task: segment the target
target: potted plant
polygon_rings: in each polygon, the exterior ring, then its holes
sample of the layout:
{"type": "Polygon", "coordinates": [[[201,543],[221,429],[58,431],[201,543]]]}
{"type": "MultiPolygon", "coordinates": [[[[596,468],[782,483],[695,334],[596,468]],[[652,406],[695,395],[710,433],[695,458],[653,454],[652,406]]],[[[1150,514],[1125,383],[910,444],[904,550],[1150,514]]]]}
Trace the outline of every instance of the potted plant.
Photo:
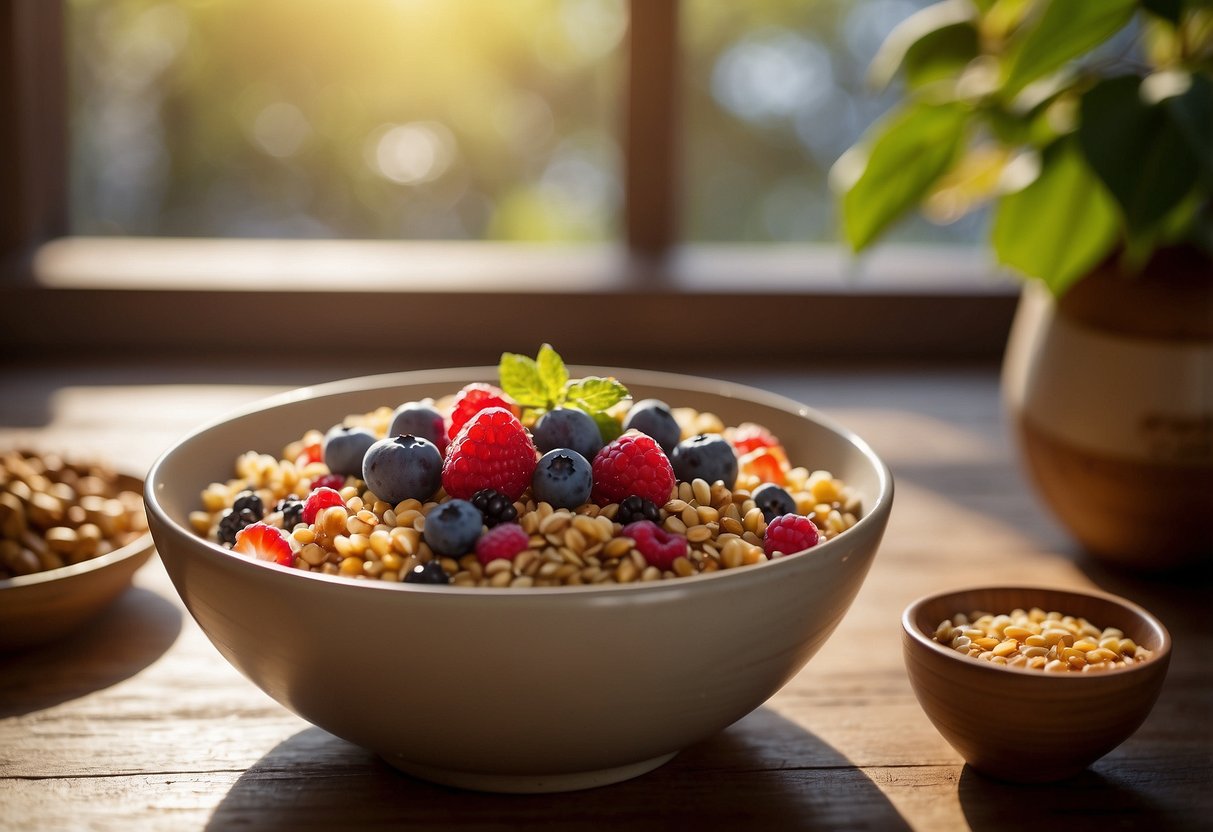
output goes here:
{"type": "Polygon", "coordinates": [[[832,171],[846,240],[857,253],[913,209],[946,223],[985,203],[992,206],[990,245],[998,261],[1026,278],[1004,362],[1002,392],[1028,469],[1044,500],[1087,551],[1107,561],[1149,568],[1206,562],[1213,551],[1213,5],[1207,0],[945,0],[915,13],[891,33],[872,62],[873,78],[884,85],[900,75],[905,90],[898,106],[839,160],[832,171]]]}

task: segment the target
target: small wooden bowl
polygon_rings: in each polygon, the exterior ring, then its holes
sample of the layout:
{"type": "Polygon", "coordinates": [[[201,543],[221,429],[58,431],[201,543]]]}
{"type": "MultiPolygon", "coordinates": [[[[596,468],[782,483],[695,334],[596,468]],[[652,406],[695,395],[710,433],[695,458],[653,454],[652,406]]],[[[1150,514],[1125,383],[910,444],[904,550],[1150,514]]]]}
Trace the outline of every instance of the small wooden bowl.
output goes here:
{"type": "Polygon", "coordinates": [[[1148,612],[1127,600],[1112,595],[1031,587],[988,587],[945,592],[915,600],[903,613],[903,654],[910,682],[924,711],[940,733],[974,769],[997,778],[1018,782],[1048,782],[1074,776],[1128,738],[1145,720],[1160,692],[1170,659],[1171,641],[1166,628],[1148,612]],[[1097,626],[1119,628],[1139,645],[1153,651],[1149,659],[1127,667],[1095,673],[1053,673],[995,664],[963,654],[933,639],[937,626],[946,619],[979,610],[997,614],[1036,607],[1086,619],[1097,626]]]}
{"type": "MultiPolygon", "coordinates": [[[[7,579],[0,580],[0,653],[37,646],[65,637],[102,612],[130,585],[134,574],[152,555],[154,547],[150,532],[145,532],[127,545],[101,556],[58,568],[7,579]]],[[[118,480],[124,489],[143,493],[143,480],[122,474],[118,480]]]]}

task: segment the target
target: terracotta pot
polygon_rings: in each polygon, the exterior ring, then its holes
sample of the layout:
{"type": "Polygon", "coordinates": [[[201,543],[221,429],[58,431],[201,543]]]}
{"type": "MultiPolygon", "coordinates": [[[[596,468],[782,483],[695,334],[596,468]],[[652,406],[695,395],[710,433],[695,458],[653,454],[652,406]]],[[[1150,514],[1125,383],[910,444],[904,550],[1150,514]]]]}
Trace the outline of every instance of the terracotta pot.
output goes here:
{"type": "Polygon", "coordinates": [[[1213,560],[1213,262],[1195,251],[1175,249],[1159,253],[1140,276],[1124,276],[1109,261],[1080,281],[1057,302],[1042,283],[1026,284],[1011,332],[1003,369],[1003,392],[1008,415],[1030,475],[1057,518],[1092,555],[1110,563],[1152,570],[1170,569],[1213,560]]]}

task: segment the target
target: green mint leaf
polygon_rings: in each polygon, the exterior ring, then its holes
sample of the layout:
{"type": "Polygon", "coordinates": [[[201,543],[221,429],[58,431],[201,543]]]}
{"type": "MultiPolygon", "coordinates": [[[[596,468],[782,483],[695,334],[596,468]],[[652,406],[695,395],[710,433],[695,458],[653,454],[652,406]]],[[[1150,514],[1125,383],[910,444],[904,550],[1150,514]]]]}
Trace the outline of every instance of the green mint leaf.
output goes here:
{"type": "Polygon", "coordinates": [[[538,376],[545,390],[545,395],[550,402],[560,402],[560,397],[569,378],[568,372],[562,359],[550,344],[545,343],[540,347],[536,361],[538,376]]]}
{"type": "Polygon", "coordinates": [[[608,443],[619,437],[622,432],[622,427],[620,421],[612,415],[605,412],[600,411],[589,413],[597,425],[604,443],[608,443]]]}
{"type": "Polygon", "coordinates": [[[565,401],[593,415],[612,406],[627,396],[628,392],[624,385],[612,377],[606,378],[592,376],[567,383],[564,390],[565,401]]]}
{"type": "Polygon", "coordinates": [[[523,355],[506,352],[502,354],[498,369],[500,385],[503,391],[523,407],[547,407],[549,402],[545,386],[541,380],[536,361],[523,355]]]}

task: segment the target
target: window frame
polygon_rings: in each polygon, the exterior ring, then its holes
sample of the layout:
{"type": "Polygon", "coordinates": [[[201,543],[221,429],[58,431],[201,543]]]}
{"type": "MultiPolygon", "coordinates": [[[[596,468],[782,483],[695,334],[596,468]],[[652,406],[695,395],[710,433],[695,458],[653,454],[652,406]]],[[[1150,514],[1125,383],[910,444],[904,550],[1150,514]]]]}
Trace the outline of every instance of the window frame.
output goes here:
{"type": "Polygon", "coordinates": [[[0,156],[16,163],[0,167],[0,346],[8,355],[176,355],[297,349],[302,328],[333,325],[352,312],[377,345],[420,360],[491,360],[503,349],[526,349],[546,340],[587,362],[629,361],[659,366],[701,357],[700,373],[719,360],[990,359],[1000,357],[1016,301],[1017,284],[991,267],[982,251],[939,246],[886,247],[856,260],[829,245],[679,244],[678,0],[630,0],[627,77],[645,79],[626,88],[623,107],[624,185],[623,239],[616,244],[540,245],[475,242],[90,238],[68,234],[67,90],[64,0],[7,0],[0,12],[0,111],[17,114],[0,127],[0,156]],[[242,319],[250,322],[237,343],[230,343],[231,326],[242,319]],[[453,336],[453,320],[475,322],[453,336]]]}

